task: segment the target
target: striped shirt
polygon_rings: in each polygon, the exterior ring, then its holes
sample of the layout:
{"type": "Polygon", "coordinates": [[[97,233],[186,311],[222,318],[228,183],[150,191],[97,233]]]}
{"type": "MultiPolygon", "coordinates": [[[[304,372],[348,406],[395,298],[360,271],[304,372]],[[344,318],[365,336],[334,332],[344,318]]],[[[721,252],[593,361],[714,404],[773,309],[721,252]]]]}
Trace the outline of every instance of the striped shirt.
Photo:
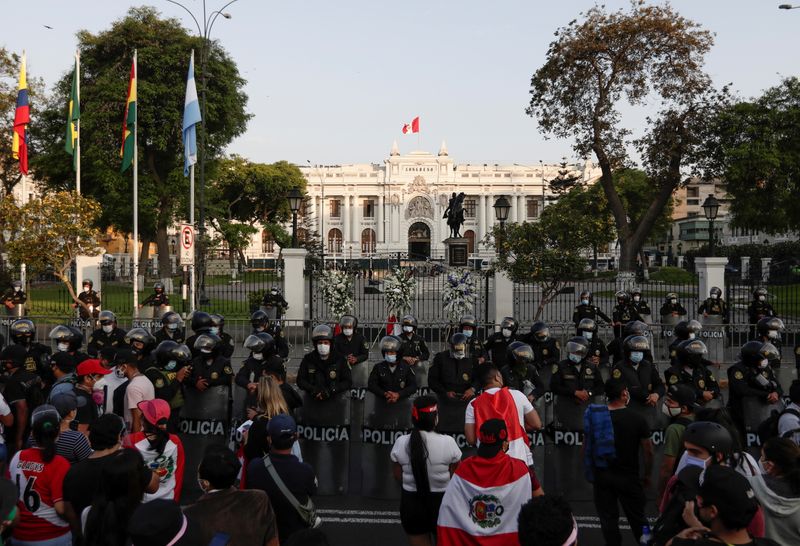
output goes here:
{"type": "MultiPolygon", "coordinates": [[[[56,454],[62,456],[71,464],[73,464],[90,456],[93,452],[88,440],[84,434],[78,431],[68,430],[61,431],[56,442],[56,454]]],[[[31,447],[36,447],[36,443],[31,435],[30,440],[31,447]]]]}

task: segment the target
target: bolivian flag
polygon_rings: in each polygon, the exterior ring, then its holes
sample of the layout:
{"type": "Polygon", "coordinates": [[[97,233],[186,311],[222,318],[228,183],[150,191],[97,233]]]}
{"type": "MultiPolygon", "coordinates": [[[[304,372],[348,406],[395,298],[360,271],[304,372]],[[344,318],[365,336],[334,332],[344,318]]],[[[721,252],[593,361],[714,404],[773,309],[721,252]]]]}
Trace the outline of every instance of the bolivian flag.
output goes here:
{"type": "Polygon", "coordinates": [[[28,96],[28,88],[26,78],[26,59],[23,52],[20,69],[18,91],[13,128],[12,153],[14,159],[19,160],[19,169],[22,174],[26,175],[28,172],[28,153],[26,137],[26,127],[30,120],[30,114],[28,96]]]}
{"type": "Polygon", "coordinates": [[[131,67],[125,114],[123,121],[122,142],[120,153],[122,160],[121,172],[127,171],[134,159],[135,141],[135,126],[137,117],[136,112],[137,90],[136,61],[134,60],[131,67]]]}

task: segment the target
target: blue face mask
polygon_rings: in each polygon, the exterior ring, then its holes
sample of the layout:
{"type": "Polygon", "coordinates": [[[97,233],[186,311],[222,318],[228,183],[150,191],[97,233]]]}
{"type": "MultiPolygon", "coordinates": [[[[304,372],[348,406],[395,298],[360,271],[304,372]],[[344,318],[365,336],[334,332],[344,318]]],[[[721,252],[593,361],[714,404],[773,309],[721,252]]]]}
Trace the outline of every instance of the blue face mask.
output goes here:
{"type": "Polygon", "coordinates": [[[589,304],[589,300],[587,299],[583,299],[582,301],[581,299],[581,304],[583,305],[587,305],[589,304]]]}
{"type": "Polygon", "coordinates": [[[633,351],[635,352],[631,352],[630,359],[633,363],[637,364],[641,362],[643,360],[644,354],[643,352],[637,351],[633,351]]]}
{"type": "Polygon", "coordinates": [[[210,329],[210,333],[213,335],[219,335],[219,327],[211,327],[210,329]]]}
{"type": "Polygon", "coordinates": [[[170,361],[165,365],[165,369],[169,371],[173,370],[176,367],[177,363],[176,361],[170,361]]]}
{"type": "Polygon", "coordinates": [[[580,355],[572,353],[571,352],[568,356],[569,360],[570,360],[574,363],[580,363],[582,359],[580,355]]]}
{"type": "Polygon", "coordinates": [[[473,331],[471,330],[463,330],[463,332],[462,332],[467,338],[471,338],[473,334],[473,331]]]}
{"type": "Polygon", "coordinates": [[[385,355],[385,361],[390,364],[391,364],[395,363],[397,359],[397,355],[396,355],[389,354],[385,355]]]}

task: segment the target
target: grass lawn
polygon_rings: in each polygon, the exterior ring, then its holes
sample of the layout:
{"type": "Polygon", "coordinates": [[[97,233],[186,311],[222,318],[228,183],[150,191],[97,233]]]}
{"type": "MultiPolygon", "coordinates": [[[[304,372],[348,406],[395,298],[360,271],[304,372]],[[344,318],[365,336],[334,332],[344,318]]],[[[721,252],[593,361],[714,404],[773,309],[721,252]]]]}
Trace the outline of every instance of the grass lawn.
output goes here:
{"type": "Polygon", "coordinates": [[[800,284],[792,284],[790,285],[778,285],[768,287],[770,297],[768,301],[772,304],[777,315],[781,317],[796,317],[800,316],[800,284]]]}

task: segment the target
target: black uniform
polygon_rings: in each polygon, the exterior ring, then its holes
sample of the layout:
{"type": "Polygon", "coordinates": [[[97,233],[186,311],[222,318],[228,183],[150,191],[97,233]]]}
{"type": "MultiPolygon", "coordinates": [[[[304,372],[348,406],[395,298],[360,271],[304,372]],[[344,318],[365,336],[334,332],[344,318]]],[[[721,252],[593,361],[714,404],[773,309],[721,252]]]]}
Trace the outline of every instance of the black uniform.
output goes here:
{"type": "Polygon", "coordinates": [[[23,368],[26,372],[36,374],[41,378],[48,377],[52,374],[49,361],[51,353],[50,347],[39,343],[32,342],[26,346],[27,350],[27,356],[23,368]]]}
{"type": "Polygon", "coordinates": [[[468,337],[467,347],[468,351],[468,356],[471,356],[477,360],[482,359],[487,359],[488,357],[487,351],[485,350],[483,342],[476,336],[477,331],[473,329],[473,333],[471,337],[468,337]]]}
{"type": "Polygon", "coordinates": [[[590,396],[598,395],[604,393],[604,383],[597,367],[582,361],[576,365],[575,363],[567,359],[553,365],[552,374],[550,382],[550,391],[557,395],[568,397],[577,401],[574,394],[577,391],[584,390],[588,391],[590,396]]]}
{"type": "Polygon", "coordinates": [[[588,340],[589,346],[587,356],[587,360],[591,357],[598,357],[599,361],[596,365],[607,366],[610,364],[610,354],[604,343],[595,334],[591,340],[588,340]]]}
{"type": "MultiPolygon", "coordinates": [[[[152,382],[154,389],[155,397],[166,401],[170,404],[171,411],[167,429],[172,433],[177,433],[179,421],[180,412],[184,404],[184,398],[183,394],[182,383],[177,380],[177,373],[183,366],[168,370],[159,366],[150,366],[145,369],[144,374],[152,382]]],[[[191,374],[185,379],[189,382],[191,374]]]]}
{"type": "Polygon", "coordinates": [[[721,316],[723,323],[729,323],[729,311],[727,303],[720,298],[711,298],[709,297],[702,302],[698,309],[698,314],[712,316],[721,316]]]}
{"type": "MultiPolygon", "coordinates": [[[[251,393],[247,388],[250,383],[258,383],[261,377],[268,375],[269,371],[279,366],[283,366],[283,361],[278,355],[273,355],[261,360],[254,359],[252,354],[243,362],[242,366],[235,376],[235,384],[245,389],[247,393],[244,402],[244,408],[256,407],[257,403],[257,393],[251,393]]],[[[297,401],[286,400],[290,410],[303,404],[292,407],[292,403],[297,401]]]]}
{"type": "Polygon", "coordinates": [[[667,302],[662,305],[660,311],[660,315],[662,318],[668,316],[672,316],[676,312],[679,317],[687,315],[687,311],[679,301],[674,304],[667,302]]]}
{"type": "Polygon", "coordinates": [[[173,331],[163,327],[157,331],[154,336],[156,340],[157,345],[164,341],[170,340],[180,344],[184,344],[185,340],[185,329],[179,328],[173,331]]]}
{"type": "MultiPolygon", "coordinates": [[[[611,363],[615,364],[624,359],[624,349],[623,345],[624,339],[620,337],[613,340],[607,345],[607,349],[611,363]]],[[[644,352],[644,356],[643,360],[653,362],[654,360],[651,349],[649,349],[644,352]]]]}
{"type": "Polygon", "coordinates": [[[366,361],[369,355],[369,345],[364,336],[355,331],[349,340],[343,333],[336,335],[333,340],[333,351],[347,360],[348,355],[352,355],[356,357],[356,361],[353,365],[366,361]]]}
{"type": "Polygon", "coordinates": [[[533,364],[527,364],[521,369],[507,364],[500,370],[503,377],[504,385],[512,389],[517,390],[528,396],[537,399],[544,395],[546,389],[536,368],[533,364]]]}
{"type": "Polygon", "coordinates": [[[25,292],[21,290],[17,292],[12,288],[7,288],[0,297],[0,304],[5,305],[9,310],[15,306],[20,304],[24,304],[27,300],[27,296],[25,292]]]}
{"type": "Polygon", "coordinates": [[[485,349],[489,358],[494,365],[499,369],[506,365],[506,352],[508,345],[517,340],[516,334],[512,334],[509,338],[505,338],[501,332],[496,332],[489,337],[485,343],[485,349]]]}
{"type": "Polygon", "coordinates": [[[477,359],[468,355],[462,359],[456,359],[451,356],[449,349],[436,354],[428,374],[428,382],[430,389],[440,396],[446,396],[447,392],[453,392],[460,397],[470,388],[474,389],[475,373],[477,366],[477,359]]]}
{"type": "Polygon", "coordinates": [[[414,357],[418,358],[420,362],[427,361],[430,357],[430,352],[423,338],[414,332],[413,331],[409,337],[405,332],[398,337],[401,340],[400,357],[414,357]]]}
{"type": "Polygon", "coordinates": [[[639,316],[646,315],[652,315],[652,312],[647,301],[643,299],[639,299],[641,300],[637,302],[632,300],[631,305],[636,311],[639,316]]]}
{"type": "Polygon", "coordinates": [[[401,400],[407,398],[416,392],[417,388],[416,378],[412,368],[400,359],[392,365],[384,360],[376,364],[371,370],[368,381],[368,390],[374,394],[378,398],[383,399],[386,392],[397,392],[401,400]]]}
{"type": "Polygon", "coordinates": [[[327,359],[323,360],[316,350],[305,355],[302,360],[298,369],[297,384],[299,388],[313,396],[320,394],[326,399],[348,391],[352,388],[352,381],[350,368],[342,357],[332,352],[327,359]]]}
{"type": "Polygon", "coordinates": [[[218,349],[220,350],[220,354],[226,358],[230,359],[233,354],[235,348],[235,344],[234,340],[232,336],[226,332],[221,332],[217,335],[220,337],[221,341],[218,345],[218,349]]]}
{"type": "Polygon", "coordinates": [[[633,320],[641,320],[641,318],[635,307],[629,303],[618,303],[614,308],[612,315],[614,324],[619,324],[614,326],[614,332],[615,338],[621,337],[624,325],[633,320]]]}
{"type": "Polygon", "coordinates": [[[680,384],[688,386],[694,390],[698,404],[704,404],[703,392],[708,391],[712,392],[715,398],[719,398],[721,395],[719,386],[714,376],[708,368],[704,365],[698,365],[687,370],[684,366],[673,365],[664,372],[665,380],[668,385],[680,384]]]}
{"type": "Polygon", "coordinates": [[[119,328],[115,327],[111,333],[105,333],[101,327],[93,331],[89,338],[87,348],[87,352],[92,356],[96,357],[101,349],[108,347],[118,348],[127,346],[125,339],[126,332],[119,328]]]}
{"type": "Polygon", "coordinates": [[[88,306],[92,306],[93,309],[91,318],[88,311],[79,305],[78,308],[81,319],[86,320],[97,317],[99,315],[101,302],[99,295],[96,291],[91,289],[87,292],[81,292],[77,298],[83,303],[88,306]]]}
{"type": "Polygon", "coordinates": [[[273,294],[269,292],[265,296],[261,304],[265,307],[275,307],[276,311],[276,318],[279,319],[281,318],[284,310],[288,307],[288,303],[281,294],[273,294]]]}
{"type": "Polygon", "coordinates": [[[741,362],[737,362],[727,370],[729,385],[729,394],[728,407],[732,417],[741,430],[744,431],[743,399],[747,397],[754,397],[765,402],[770,393],[777,392],[780,398],[783,393],[781,386],[775,377],[773,369],[769,366],[763,369],[747,366],[741,362]]]}
{"type": "Polygon", "coordinates": [[[141,306],[147,305],[151,305],[154,307],[165,306],[169,306],[170,304],[168,295],[164,292],[158,293],[154,292],[148,296],[145,300],[141,302],[141,306]]]}
{"type": "Polygon", "coordinates": [[[581,320],[588,318],[598,322],[598,318],[610,324],[612,320],[596,306],[590,303],[591,304],[580,304],[574,308],[572,320],[576,327],[576,329],[581,320]]]}
{"type": "Polygon", "coordinates": [[[653,393],[658,394],[659,398],[663,398],[665,391],[665,387],[656,367],[651,361],[646,360],[642,360],[636,368],[626,358],[612,367],[612,378],[622,378],[626,384],[632,401],[642,406],[646,406],[646,400],[649,395],[653,393]]]}
{"type": "Polygon", "coordinates": [[[749,323],[752,325],[756,325],[761,318],[776,316],[773,307],[765,301],[752,301],[749,305],[747,309],[749,323]]]}
{"type": "Polygon", "coordinates": [[[197,380],[206,379],[208,383],[208,387],[221,386],[230,386],[233,378],[233,373],[230,361],[229,359],[221,355],[214,356],[211,363],[206,362],[213,356],[202,353],[193,359],[192,364],[192,371],[189,377],[186,381],[192,387],[196,387],[197,380]]]}
{"type": "MultiPolygon", "coordinates": [[[[276,353],[283,359],[287,358],[289,353],[289,348],[284,333],[279,325],[275,323],[271,323],[265,330],[265,332],[271,335],[274,340],[276,353]]],[[[258,333],[258,331],[254,331],[253,334],[258,333]]]]}
{"type": "Polygon", "coordinates": [[[554,364],[558,363],[560,359],[560,345],[556,339],[550,337],[543,342],[537,341],[534,336],[530,335],[522,340],[530,345],[534,354],[534,363],[539,370],[545,367],[550,367],[554,364]]]}

